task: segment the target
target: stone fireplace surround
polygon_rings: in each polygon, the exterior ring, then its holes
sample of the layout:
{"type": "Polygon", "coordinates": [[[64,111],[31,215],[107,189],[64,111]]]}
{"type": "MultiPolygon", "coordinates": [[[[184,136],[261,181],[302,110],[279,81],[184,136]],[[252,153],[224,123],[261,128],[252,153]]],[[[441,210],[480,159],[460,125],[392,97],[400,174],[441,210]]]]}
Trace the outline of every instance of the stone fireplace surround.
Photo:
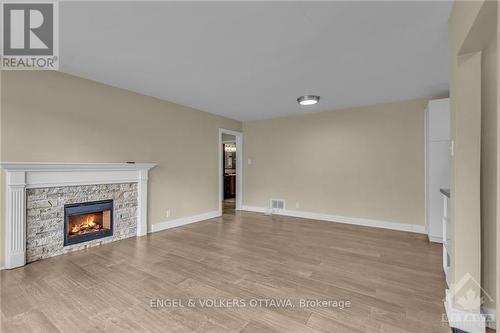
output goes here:
{"type": "MultiPolygon", "coordinates": [[[[127,184],[136,183],[131,188],[124,189],[137,197],[135,210],[137,218],[133,220],[135,228],[130,225],[116,239],[129,237],[130,230],[135,230],[135,236],[143,236],[147,234],[147,197],[148,171],[156,165],[152,163],[42,163],[30,162],[26,163],[12,162],[1,162],[0,166],[6,173],[5,211],[4,215],[5,227],[5,246],[4,250],[5,260],[5,268],[9,269],[24,266],[27,258],[27,192],[31,195],[38,192],[46,193],[42,190],[37,191],[33,189],[50,189],[74,187],[69,192],[79,193],[88,189],[90,185],[100,186],[105,185],[103,189],[113,189],[113,195],[120,195],[119,188],[110,184],[127,184]]],[[[55,255],[65,252],[59,248],[58,252],[47,256],[55,255]]]]}
{"type": "Polygon", "coordinates": [[[122,183],[118,184],[84,185],[40,188],[30,188],[26,190],[27,213],[26,218],[26,263],[78,250],[93,246],[131,237],[136,235],[137,215],[137,183],[122,183]],[[113,200],[113,227],[112,235],[75,244],[64,245],[65,231],[64,225],[66,224],[64,212],[65,205],[101,201],[103,200],[113,200]]]}

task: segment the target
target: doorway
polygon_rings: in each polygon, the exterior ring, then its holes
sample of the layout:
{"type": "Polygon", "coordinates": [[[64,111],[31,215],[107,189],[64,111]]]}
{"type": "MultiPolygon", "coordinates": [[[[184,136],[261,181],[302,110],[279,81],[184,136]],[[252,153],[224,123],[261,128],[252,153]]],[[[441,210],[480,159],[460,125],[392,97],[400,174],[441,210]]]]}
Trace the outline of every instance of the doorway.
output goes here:
{"type": "Polygon", "coordinates": [[[219,129],[219,210],[221,214],[225,214],[234,215],[236,210],[240,209],[241,205],[242,181],[241,182],[242,170],[242,133],[224,129],[219,129]]]}

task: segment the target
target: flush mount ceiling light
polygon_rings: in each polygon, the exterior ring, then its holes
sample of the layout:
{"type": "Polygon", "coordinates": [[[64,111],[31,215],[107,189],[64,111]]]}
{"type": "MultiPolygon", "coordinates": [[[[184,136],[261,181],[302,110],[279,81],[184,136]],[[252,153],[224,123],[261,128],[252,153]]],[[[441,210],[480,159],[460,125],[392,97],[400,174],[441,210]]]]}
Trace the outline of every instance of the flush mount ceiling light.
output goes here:
{"type": "Polygon", "coordinates": [[[224,145],[224,148],[225,152],[236,152],[236,146],[234,145],[226,145],[228,144],[224,145]]]}
{"type": "Polygon", "coordinates": [[[303,106],[308,106],[316,104],[319,102],[320,97],[316,95],[305,95],[298,98],[297,99],[297,103],[303,106]]]}

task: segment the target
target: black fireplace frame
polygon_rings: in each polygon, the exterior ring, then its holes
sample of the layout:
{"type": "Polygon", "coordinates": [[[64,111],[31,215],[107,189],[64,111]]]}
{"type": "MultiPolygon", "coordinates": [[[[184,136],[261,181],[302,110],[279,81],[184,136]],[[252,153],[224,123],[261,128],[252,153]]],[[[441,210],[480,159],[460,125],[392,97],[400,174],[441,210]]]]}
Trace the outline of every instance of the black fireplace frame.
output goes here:
{"type": "Polygon", "coordinates": [[[96,239],[112,236],[113,234],[114,222],[113,215],[113,200],[101,200],[103,201],[83,202],[85,203],[70,204],[64,205],[64,246],[76,244],[96,239]],[[110,229],[102,230],[96,232],[69,238],[68,235],[69,217],[79,215],[94,213],[98,213],[107,210],[111,210],[110,221],[110,229]]]}

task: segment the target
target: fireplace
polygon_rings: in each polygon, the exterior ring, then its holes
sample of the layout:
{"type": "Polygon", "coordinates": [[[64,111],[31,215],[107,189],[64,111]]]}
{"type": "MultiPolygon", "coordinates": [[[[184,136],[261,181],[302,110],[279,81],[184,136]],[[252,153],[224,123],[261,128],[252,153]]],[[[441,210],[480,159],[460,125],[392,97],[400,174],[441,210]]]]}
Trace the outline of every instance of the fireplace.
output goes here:
{"type": "Polygon", "coordinates": [[[104,201],[89,202],[74,204],[69,204],[64,206],[65,223],[64,224],[64,246],[75,244],[113,235],[113,200],[106,200],[104,201]]]}

